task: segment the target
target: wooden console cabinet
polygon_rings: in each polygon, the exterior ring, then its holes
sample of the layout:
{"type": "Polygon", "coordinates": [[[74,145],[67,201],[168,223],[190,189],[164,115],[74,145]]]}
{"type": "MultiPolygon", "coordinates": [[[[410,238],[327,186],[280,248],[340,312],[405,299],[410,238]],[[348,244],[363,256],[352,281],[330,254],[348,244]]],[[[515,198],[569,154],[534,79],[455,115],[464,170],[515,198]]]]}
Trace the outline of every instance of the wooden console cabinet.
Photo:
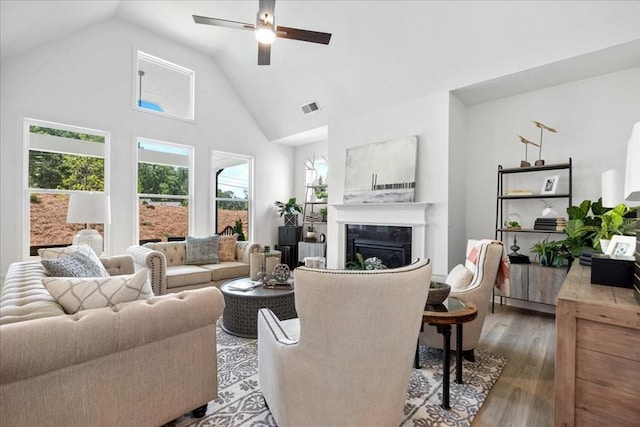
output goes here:
{"type": "Polygon", "coordinates": [[[555,420],[555,427],[585,426],[636,426],[640,419],[640,305],[634,298],[632,289],[590,284],[590,268],[574,263],[559,293],[556,308],[555,420]]]}
{"type": "Polygon", "coordinates": [[[558,293],[567,275],[567,267],[558,268],[542,266],[536,262],[531,264],[510,264],[510,298],[551,305],[555,305],[558,293]]]}

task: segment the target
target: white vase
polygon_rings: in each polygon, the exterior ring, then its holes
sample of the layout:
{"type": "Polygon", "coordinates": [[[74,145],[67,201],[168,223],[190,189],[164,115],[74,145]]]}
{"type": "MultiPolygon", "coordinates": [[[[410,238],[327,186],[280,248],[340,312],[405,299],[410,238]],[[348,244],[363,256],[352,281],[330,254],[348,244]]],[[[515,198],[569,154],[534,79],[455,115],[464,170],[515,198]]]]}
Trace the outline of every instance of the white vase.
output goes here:
{"type": "Polygon", "coordinates": [[[610,240],[606,239],[600,239],[600,241],[601,249],[602,253],[606,253],[608,247],[610,243],[610,240]]]}

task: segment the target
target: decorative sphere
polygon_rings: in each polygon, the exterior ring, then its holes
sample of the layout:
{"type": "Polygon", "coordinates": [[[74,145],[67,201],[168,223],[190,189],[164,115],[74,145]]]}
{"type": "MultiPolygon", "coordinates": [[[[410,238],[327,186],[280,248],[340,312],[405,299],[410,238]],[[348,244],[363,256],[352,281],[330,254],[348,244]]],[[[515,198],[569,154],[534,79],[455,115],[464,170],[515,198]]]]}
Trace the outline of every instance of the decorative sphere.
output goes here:
{"type": "Polygon", "coordinates": [[[286,264],[277,264],[274,269],[273,275],[275,279],[279,282],[285,282],[289,279],[290,275],[290,270],[288,265],[286,264]]]}

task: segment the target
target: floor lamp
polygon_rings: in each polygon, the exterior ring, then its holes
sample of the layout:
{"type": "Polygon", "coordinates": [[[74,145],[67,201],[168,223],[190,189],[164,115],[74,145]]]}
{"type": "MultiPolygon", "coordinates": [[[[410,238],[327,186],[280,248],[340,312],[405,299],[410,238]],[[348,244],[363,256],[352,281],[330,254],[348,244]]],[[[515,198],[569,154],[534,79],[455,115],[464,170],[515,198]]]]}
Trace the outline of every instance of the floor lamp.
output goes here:
{"type": "Polygon", "coordinates": [[[67,223],[81,223],[85,224],[85,229],[79,231],[73,238],[73,244],[88,244],[98,256],[102,254],[103,250],[103,238],[98,231],[89,227],[89,224],[110,224],[110,197],[102,193],[95,193],[87,192],[85,193],[72,193],[69,198],[69,202],[67,216],[67,223]]]}

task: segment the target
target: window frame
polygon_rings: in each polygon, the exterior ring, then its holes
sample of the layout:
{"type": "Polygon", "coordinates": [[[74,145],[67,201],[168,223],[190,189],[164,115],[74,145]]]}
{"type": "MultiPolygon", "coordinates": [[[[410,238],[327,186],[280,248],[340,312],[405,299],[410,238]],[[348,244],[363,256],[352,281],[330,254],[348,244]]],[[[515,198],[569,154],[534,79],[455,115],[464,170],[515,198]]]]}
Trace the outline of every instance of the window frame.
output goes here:
{"type": "Polygon", "coordinates": [[[210,213],[209,224],[210,234],[217,234],[217,215],[216,202],[219,200],[230,200],[228,199],[218,199],[217,194],[217,187],[216,183],[217,179],[217,171],[214,167],[216,154],[233,157],[245,160],[248,165],[248,175],[247,208],[247,220],[248,220],[246,241],[254,241],[254,221],[255,217],[254,208],[254,158],[253,156],[217,150],[212,148],[210,154],[210,160],[211,164],[210,171],[210,195],[209,199],[210,213]]]}
{"type": "Polygon", "coordinates": [[[186,121],[190,123],[195,123],[195,71],[167,60],[158,57],[137,49],[134,49],[134,56],[133,79],[133,85],[132,108],[136,111],[174,119],[186,121]],[[189,77],[189,116],[184,116],[157,111],[147,108],[143,108],[138,105],[139,91],[139,60],[141,59],[150,62],[167,69],[184,75],[189,77]]]}
{"type": "MultiPolygon", "coordinates": [[[[23,117],[23,157],[22,196],[23,200],[22,217],[22,259],[30,259],[31,234],[30,197],[30,193],[49,194],[69,194],[83,192],[79,190],[66,190],[31,188],[29,184],[30,162],[30,126],[36,126],[57,129],[65,131],[95,135],[100,136],[104,138],[104,151],[103,155],[104,163],[104,187],[102,192],[93,192],[96,193],[102,193],[110,197],[110,155],[111,133],[107,131],[55,122],[27,117],[23,117]]],[[[111,247],[111,228],[110,224],[103,224],[103,234],[104,244],[103,255],[109,254],[111,247]]],[[[78,153],[68,153],[66,154],[83,155],[78,153]]]]}
{"type": "Polygon", "coordinates": [[[140,197],[170,198],[175,199],[184,199],[188,201],[187,231],[187,235],[190,235],[194,229],[194,214],[195,162],[195,148],[190,145],[159,140],[140,136],[134,139],[134,169],[133,189],[135,201],[134,204],[134,222],[133,226],[135,239],[131,244],[138,245],[140,241],[140,197]],[[177,195],[157,195],[146,193],[138,193],[138,179],[139,181],[138,167],[140,162],[139,155],[139,144],[140,140],[152,143],[185,149],[189,151],[188,162],[188,197],[177,195]]]}

